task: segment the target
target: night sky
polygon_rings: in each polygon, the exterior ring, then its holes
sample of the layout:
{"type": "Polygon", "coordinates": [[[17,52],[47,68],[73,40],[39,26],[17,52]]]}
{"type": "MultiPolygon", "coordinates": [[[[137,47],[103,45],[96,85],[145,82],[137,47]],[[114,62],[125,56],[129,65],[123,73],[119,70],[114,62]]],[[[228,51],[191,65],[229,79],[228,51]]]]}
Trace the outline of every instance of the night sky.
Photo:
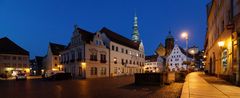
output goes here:
{"type": "Polygon", "coordinates": [[[138,18],[139,31],[145,47],[145,51],[146,55],[153,54],[159,43],[164,43],[165,38],[170,30],[171,30],[178,44],[185,48],[185,41],[180,38],[180,32],[186,31],[190,33],[190,40],[189,44],[198,46],[201,50],[203,48],[206,30],[206,4],[211,0],[0,0],[0,38],[7,36],[9,38],[22,47],[30,52],[32,58],[37,55],[43,56],[46,55],[49,41],[67,45],[69,42],[74,28],[74,24],[78,24],[80,28],[93,32],[99,31],[102,27],[106,27],[126,37],[131,38],[133,23],[134,12],[136,11],[138,18]]]}

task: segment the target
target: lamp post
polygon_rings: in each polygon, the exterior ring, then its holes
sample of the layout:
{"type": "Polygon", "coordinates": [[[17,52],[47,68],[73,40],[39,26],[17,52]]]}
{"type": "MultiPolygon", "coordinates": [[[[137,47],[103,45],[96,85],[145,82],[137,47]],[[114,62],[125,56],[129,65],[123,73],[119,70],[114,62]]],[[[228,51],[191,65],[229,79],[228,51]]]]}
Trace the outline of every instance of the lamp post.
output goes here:
{"type": "Polygon", "coordinates": [[[186,40],[186,52],[188,48],[188,41],[189,37],[188,39],[188,33],[187,32],[183,32],[181,35],[182,38],[186,40]]]}
{"type": "MultiPolygon", "coordinates": [[[[187,53],[188,48],[188,41],[189,37],[188,39],[188,33],[186,32],[182,32],[181,35],[182,38],[186,40],[186,50],[185,50],[187,54],[188,52],[187,53]]],[[[189,74],[189,68],[187,64],[187,70],[189,74]]],[[[186,59],[186,62],[188,62],[188,56],[186,59]]]]}
{"type": "Polygon", "coordinates": [[[220,65],[219,63],[220,66],[218,66],[218,72],[217,76],[219,79],[220,70],[221,65],[222,67],[221,59],[222,61],[221,57],[222,59],[222,49],[225,43],[224,41],[220,41],[219,40],[218,45],[220,48],[220,58],[219,56],[220,65]]]}
{"type": "Polygon", "coordinates": [[[86,62],[82,62],[81,64],[82,70],[83,68],[83,72],[82,75],[83,73],[82,77],[85,78],[86,78],[86,62]]]}
{"type": "Polygon", "coordinates": [[[196,62],[195,58],[195,54],[197,54],[199,52],[198,47],[194,46],[192,48],[191,46],[188,50],[188,53],[192,55],[193,57],[193,61],[195,66],[195,60],[196,62]]]}

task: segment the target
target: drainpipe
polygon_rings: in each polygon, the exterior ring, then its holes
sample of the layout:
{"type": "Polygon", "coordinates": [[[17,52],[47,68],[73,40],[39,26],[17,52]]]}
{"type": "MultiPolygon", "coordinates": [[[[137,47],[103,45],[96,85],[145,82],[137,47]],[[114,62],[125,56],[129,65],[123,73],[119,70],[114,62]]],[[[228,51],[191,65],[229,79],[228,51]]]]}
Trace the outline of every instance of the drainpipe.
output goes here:
{"type": "Polygon", "coordinates": [[[109,65],[109,79],[111,76],[111,60],[110,55],[111,57],[111,51],[110,53],[111,49],[111,44],[109,44],[109,61],[108,59],[109,65]]]}

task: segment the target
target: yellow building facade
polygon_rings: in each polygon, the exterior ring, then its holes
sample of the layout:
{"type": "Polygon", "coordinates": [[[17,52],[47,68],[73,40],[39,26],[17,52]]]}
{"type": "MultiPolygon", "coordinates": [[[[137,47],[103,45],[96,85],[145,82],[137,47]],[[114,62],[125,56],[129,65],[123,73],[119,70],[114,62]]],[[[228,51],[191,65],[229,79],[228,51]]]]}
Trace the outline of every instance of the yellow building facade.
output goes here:
{"type": "Polygon", "coordinates": [[[237,83],[239,80],[239,61],[238,57],[239,58],[237,54],[239,54],[238,49],[239,49],[237,43],[238,43],[237,38],[238,40],[237,32],[238,32],[237,28],[236,28],[238,24],[237,19],[239,16],[237,15],[238,13],[239,0],[212,0],[207,6],[207,31],[204,49],[205,47],[205,70],[209,73],[217,76],[218,77],[237,83]]]}

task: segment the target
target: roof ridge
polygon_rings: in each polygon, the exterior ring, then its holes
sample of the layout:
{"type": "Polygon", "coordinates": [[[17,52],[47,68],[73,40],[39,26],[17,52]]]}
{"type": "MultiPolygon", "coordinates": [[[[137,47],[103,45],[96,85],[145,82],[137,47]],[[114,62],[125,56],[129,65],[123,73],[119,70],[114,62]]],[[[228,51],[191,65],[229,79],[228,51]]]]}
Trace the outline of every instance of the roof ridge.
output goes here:
{"type": "Polygon", "coordinates": [[[29,55],[29,52],[23,48],[21,47],[17,44],[11,40],[7,37],[4,37],[0,39],[0,44],[1,42],[0,47],[1,47],[0,50],[1,53],[6,53],[9,54],[7,53],[12,54],[24,54],[29,55]]]}
{"type": "Polygon", "coordinates": [[[130,41],[135,42],[130,39],[126,37],[115,32],[105,27],[103,27],[100,31],[100,32],[104,29],[109,31],[117,35],[129,40],[130,41]]]}
{"type": "Polygon", "coordinates": [[[106,34],[107,37],[112,41],[117,43],[128,47],[131,48],[138,50],[140,45],[140,43],[139,42],[135,42],[130,39],[119,34],[105,27],[104,27],[99,31],[102,33],[106,34]]]}

